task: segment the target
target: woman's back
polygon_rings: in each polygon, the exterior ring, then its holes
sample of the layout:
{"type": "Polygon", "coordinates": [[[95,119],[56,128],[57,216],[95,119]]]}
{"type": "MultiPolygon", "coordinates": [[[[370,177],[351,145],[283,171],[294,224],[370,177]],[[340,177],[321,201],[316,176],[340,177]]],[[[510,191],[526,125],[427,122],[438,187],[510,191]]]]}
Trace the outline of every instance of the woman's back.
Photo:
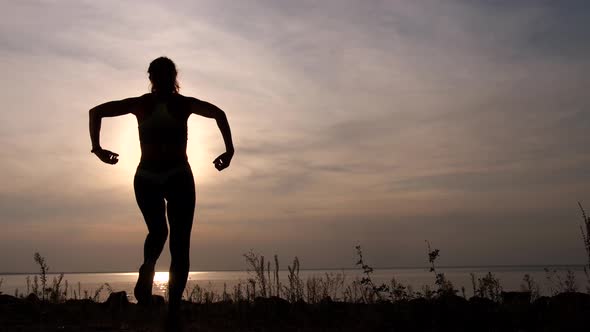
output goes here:
{"type": "Polygon", "coordinates": [[[188,98],[178,94],[158,95],[154,93],[149,93],[142,96],[140,105],[134,113],[138,122],[139,139],[140,139],[142,154],[142,163],[150,168],[168,168],[165,166],[174,166],[181,162],[186,162],[187,158],[186,154],[187,138],[187,122],[191,112],[190,106],[188,98]]]}

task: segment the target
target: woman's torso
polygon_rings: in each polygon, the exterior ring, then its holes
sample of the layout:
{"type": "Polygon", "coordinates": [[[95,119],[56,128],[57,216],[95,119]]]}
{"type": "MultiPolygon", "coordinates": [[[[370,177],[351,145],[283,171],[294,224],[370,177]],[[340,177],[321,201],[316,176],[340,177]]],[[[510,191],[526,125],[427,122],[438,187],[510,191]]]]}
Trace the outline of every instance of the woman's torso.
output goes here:
{"type": "Polygon", "coordinates": [[[138,127],[142,156],[141,154],[140,168],[156,171],[164,171],[182,164],[187,163],[188,158],[186,153],[187,143],[187,121],[190,114],[190,108],[186,98],[178,94],[174,94],[163,96],[159,96],[151,93],[142,96],[140,106],[135,112],[138,123],[138,127]]]}

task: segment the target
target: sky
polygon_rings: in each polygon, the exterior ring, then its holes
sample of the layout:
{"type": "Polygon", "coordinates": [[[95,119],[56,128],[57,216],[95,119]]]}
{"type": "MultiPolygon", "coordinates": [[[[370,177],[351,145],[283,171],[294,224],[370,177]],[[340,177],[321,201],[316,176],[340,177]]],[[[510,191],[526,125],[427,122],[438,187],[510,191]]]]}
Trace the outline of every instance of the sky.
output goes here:
{"type": "MultiPolygon", "coordinates": [[[[441,251],[440,264],[452,266],[582,264],[587,262],[579,228],[582,220],[577,201],[590,208],[590,158],[587,141],[590,128],[590,103],[587,90],[590,85],[590,5],[582,1],[492,1],[476,0],[418,1],[306,0],[196,1],[1,1],[0,19],[0,160],[0,272],[34,272],[33,253],[45,255],[52,271],[134,271],[141,264],[143,239],[148,232],[134,198],[132,183],[140,155],[136,119],[131,115],[102,120],[101,146],[121,154],[117,166],[101,163],[90,151],[87,110],[100,103],[144,94],[150,89],[146,71],[151,59],[168,55],[178,65],[181,93],[211,102],[226,111],[232,130],[236,152],[230,168],[218,173],[211,161],[224,151],[223,139],[213,120],[192,116],[189,120],[188,156],[196,179],[197,207],[191,240],[191,270],[246,269],[243,254],[251,250],[268,257],[278,254],[282,269],[297,255],[303,268],[354,268],[356,244],[362,246],[366,262],[375,267],[427,265],[426,240],[441,251]]],[[[158,264],[158,270],[167,270],[169,257],[167,246],[158,264]]]]}

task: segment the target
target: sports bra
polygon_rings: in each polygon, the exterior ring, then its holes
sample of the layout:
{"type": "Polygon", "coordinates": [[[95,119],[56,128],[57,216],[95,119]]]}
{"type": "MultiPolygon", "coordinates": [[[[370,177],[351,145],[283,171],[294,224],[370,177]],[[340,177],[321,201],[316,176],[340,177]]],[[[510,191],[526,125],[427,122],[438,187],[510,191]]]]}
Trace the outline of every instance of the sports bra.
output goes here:
{"type": "Polygon", "coordinates": [[[139,137],[141,143],[154,144],[171,144],[186,145],[187,139],[187,120],[188,118],[187,109],[182,102],[182,96],[170,96],[167,98],[157,98],[152,94],[143,95],[144,99],[143,105],[137,113],[139,137]]]}

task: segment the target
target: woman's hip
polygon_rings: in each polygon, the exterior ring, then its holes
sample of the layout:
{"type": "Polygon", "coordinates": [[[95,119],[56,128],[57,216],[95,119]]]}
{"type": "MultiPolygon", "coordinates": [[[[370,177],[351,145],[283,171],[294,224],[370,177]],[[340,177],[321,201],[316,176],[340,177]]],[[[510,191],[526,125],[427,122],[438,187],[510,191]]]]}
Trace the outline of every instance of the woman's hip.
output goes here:
{"type": "Polygon", "coordinates": [[[194,189],[194,179],[191,167],[187,160],[187,162],[178,163],[173,165],[167,165],[167,167],[154,167],[141,162],[137,168],[135,175],[135,182],[142,181],[148,181],[155,185],[163,186],[167,187],[171,185],[173,186],[184,185],[191,185],[194,189]]]}

